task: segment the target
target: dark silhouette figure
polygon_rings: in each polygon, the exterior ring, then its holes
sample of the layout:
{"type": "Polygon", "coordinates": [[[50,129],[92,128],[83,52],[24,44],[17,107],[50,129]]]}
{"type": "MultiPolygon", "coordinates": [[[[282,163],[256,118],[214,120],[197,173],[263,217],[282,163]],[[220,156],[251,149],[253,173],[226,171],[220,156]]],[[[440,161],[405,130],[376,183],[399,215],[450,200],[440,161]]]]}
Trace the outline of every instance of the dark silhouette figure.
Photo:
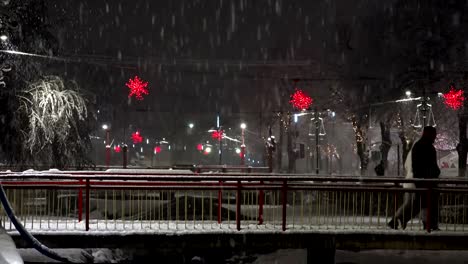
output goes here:
{"type": "MultiPolygon", "coordinates": [[[[406,167],[411,170],[412,176],[414,178],[425,179],[433,179],[438,178],[440,174],[440,170],[437,164],[436,150],[433,145],[436,137],[436,128],[428,126],[423,129],[423,134],[420,140],[415,143],[411,151],[411,165],[406,167]]],[[[427,204],[427,196],[424,194],[405,193],[404,198],[404,202],[400,207],[393,218],[388,224],[388,226],[394,229],[398,229],[398,221],[400,222],[403,229],[405,229],[408,221],[410,220],[419,213],[421,209],[426,213],[430,214],[429,224],[430,226],[430,230],[438,230],[438,217],[439,213],[438,202],[438,194],[431,192],[429,204],[427,204]]],[[[414,187],[419,188],[430,188],[437,187],[430,183],[416,183],[414,187]]],[[[427,217],[423,214],[423,221],[424,229],[427,229],[427,217]]]]}

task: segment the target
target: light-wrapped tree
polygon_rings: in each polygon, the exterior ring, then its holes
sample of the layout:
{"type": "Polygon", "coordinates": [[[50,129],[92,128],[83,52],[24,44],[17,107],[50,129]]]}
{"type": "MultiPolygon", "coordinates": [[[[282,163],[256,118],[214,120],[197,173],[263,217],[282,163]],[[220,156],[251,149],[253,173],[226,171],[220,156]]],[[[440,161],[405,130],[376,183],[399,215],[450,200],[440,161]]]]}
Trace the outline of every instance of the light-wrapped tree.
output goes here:
{"type": "Polygon", "coordinates": [[[40,162],[51,165],[58,168],[63,168],[72,165],[82,166],[89,163],[84,154],[89,151],[91,146],[89,136],[85,131],[88,114],[86,102],[75,83],[71,82],[67,84],[58,76],[46,76],[38,81],[31,83],[27,89],[18,95],[20,103],[18,114],[27,120],[27,126],[22,127],[22,135],[24,138],[22,148],[24,153],[35,163],[40,162]]]}

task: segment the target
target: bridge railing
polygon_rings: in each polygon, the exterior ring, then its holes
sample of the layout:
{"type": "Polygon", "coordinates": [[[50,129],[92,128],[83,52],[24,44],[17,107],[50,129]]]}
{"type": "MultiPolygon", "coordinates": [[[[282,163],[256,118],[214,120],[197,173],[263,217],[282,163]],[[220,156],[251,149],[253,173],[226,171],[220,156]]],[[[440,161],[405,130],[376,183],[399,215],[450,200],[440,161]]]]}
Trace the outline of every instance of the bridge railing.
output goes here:
{"type": "MultiPolygon", "coordinates": [[[[0,180],[18,217],[26,228],[35,231],[127,231],[144,232],[149,231],[168,232],[194,230],[206,232],[225,230],[320,230],[369,231],[390,230],[387,224],[404,200],[404,195],[415,195],[421,199],[410,199],[408,209],[403,212],[403,218],[410,219],[406,230],[423,231],[422,221],[428,221],[430,213],[436,213],[441,230],[463,233],[468,226],[468,181],[459,179],[424,180],[393,178],[369,178],[290,175],[228,173],[230,174],[156,173],[66,172],[60,173],[24,174],[0,173],[0,180]],[[429,212],[420,216],[424,201],[431,201],[435,196],[440,212],[429,212]],[[401,183],[426,183],[427,188],[402,188],[401,183]]],[[[7,229],[14,229],[4,212],[0,211],[0,223],[7,229]]]]}

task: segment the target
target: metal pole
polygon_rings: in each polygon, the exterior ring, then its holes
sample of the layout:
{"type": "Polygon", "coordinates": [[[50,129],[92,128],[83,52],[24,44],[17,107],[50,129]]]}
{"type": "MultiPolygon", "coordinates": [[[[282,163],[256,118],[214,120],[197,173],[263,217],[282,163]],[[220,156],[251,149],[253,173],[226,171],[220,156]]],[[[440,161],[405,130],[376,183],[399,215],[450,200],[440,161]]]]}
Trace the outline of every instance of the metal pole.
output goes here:
{"type": "Polygon", "coordinates": [[[317,108],[315,108],[314,118],[315,120],[315,134],[316,152],[316,174],[319,174],[319,114],[317,108]]]}
{"type": "Polygon", "coordinates": [[[219,134],[220,132],[219,145],[219,165],[223,164],[222,163],[222,133],[221,135],[222,131],[220,127],[218,130],[219,134]]]}
{"type": "Polygon", "coordinates": [[[108,169],[110,165],[110,159],[111,151],[110,153],[111,148],[110,143],[110,133],[109,129],[106,129],[106,168],[108,169]]]}
{"type": "Polygon", "coordinates": [[[397,144],[397,175],[400,176],[400,160],[401,162],[400,157],[400,146],[401,145],[397,144]]]}
{"type": "Polygon", "coordinates": [[[245,147],[246,149],[244,138],[245,129],[242,128],[241,137],[242,141],[241,150],[240,156],[241,160],[240,164],[243,165],[245,165],[245,147]]]}

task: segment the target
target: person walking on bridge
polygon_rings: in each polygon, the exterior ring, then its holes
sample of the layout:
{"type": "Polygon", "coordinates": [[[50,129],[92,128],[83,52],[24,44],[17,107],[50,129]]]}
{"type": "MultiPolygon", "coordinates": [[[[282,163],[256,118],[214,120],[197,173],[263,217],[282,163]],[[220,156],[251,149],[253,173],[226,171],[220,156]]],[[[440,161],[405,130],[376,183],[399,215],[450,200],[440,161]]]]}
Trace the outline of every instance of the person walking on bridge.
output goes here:
{"type": "MultiPolygon", "coordinates": [[[[440,170],[437,164],[436,150],[433,145],[436,138],[436,130],[433,126],[428,126],[423,128],[423,134],[420,140],[415,143],[405,162],[406,178],[433,179],[438,178],[440,174],[440,170]]],[[[401,224],[403,230],[406,228],[407,222],[419,213],[421,208],[427,214],[429,211],[430,217],[429,222],[430,230],[438,230],[438,217],[439,213],[438,202],[438,195],[434,193],[431,194],[430,204],[427,204],[427,200],[425,196],[421,197],[421,194],[405,193],[404,198],[404,203],[400,206],[392,220],[388,224],[388,226],[394,229],[398,229],[398,220],[401,224]]],[[[411,184],[405,183],[404,188],[434,188],[433,184],[423,183],[411,184]]],[[[423,225],[424,229],[427,229],[426,223],[427,217],[423,215],[423,225]]]]}

